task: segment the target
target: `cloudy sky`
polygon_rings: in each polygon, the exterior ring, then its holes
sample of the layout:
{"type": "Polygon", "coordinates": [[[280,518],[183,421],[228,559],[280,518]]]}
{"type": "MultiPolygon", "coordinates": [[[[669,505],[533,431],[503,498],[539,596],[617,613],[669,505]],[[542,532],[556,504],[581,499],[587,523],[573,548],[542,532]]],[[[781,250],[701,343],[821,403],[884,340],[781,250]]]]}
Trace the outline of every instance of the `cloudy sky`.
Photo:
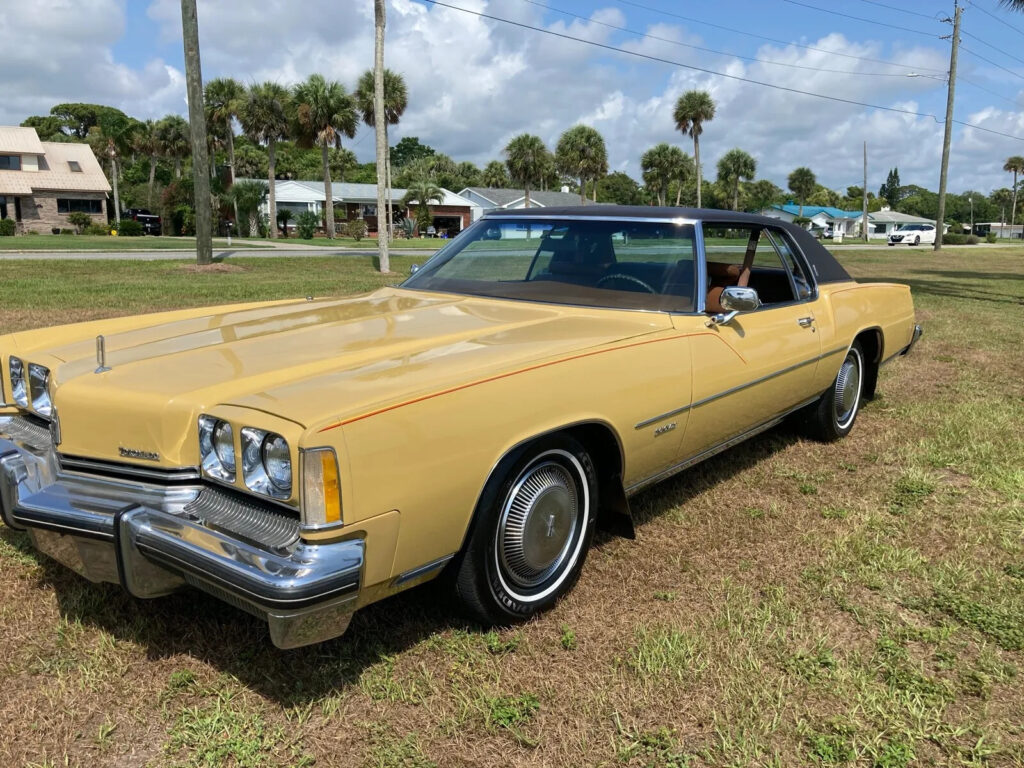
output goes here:
{"type": "MultiPolygon", "coordinates": [[[[499,21],[418,0],[388,0],[387,65],[405,75],[411,104],[393,137],[414,136],[457,159],[483,163],[498,156],[511,136],[529,130],[553,146],[562,130],[582,121],[605,134],[612,168],[639,176],[639,155],[659,141],[677,142],[692,152],[692,144],[674,131],[671,114],[676,97],[692,87],[709,90],[719,109],[701,139],[706,175],[722,153],[737,145],[756,156],[759,174],[784,187],[786,174],[798,165],[810,165],[822,183],[837,189],[861,182],[862,141],[869,142],[869,188],[877,190],[890,166],[899,166],[902,181],[937,189],[948,62],[950,27],[938,20],[952,12],[952,0],[718,0],[714,3],[677,0],[444,0],[446,4],[507,20],[499,21]],[[765,83],[874,105],[863,107],[770,88],[765,83]],[[545,34],[509,21],[618,48],[624,53],[545,34]],[[759,85],[686,67],[694,67],[763,83],[759,85]]],[[[112,104],[141,119],[186,111],[179,0],[34,0],[9,4],[0,15],[1,124],[15,124],[64,100],[112,104]]],[[[287,85],[318,71],[351,87],[373,60],[373,0],[198,0],[204,78],[229,75],[246,83],[272,79],[287,85]]],[[[996,0],[971,0],[965,9],[955,119],[1024,138],[1024,17],[999,10],[996,0]]],[[[1024,141],[957,125],[953,137],[950,189],[987,191],[1010,183],[1001,166],[1010,154],[1024,154],[1024,141]]],[[[373,158],[372,134],[364,128],[349,145],[364,161],[373,158]]]]}

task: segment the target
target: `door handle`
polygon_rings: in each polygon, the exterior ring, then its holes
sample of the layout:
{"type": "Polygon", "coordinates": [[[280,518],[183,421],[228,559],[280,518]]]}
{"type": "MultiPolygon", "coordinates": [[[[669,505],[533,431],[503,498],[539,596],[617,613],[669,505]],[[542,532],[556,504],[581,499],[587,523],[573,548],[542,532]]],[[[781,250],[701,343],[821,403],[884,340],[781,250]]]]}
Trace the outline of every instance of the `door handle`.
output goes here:
{"type": "Polygon", "coordinates": [[[800,326],[804,328],[808,328],[812,327],[814,322],[814,317],[800,317],[797,321],[800,326]]]}

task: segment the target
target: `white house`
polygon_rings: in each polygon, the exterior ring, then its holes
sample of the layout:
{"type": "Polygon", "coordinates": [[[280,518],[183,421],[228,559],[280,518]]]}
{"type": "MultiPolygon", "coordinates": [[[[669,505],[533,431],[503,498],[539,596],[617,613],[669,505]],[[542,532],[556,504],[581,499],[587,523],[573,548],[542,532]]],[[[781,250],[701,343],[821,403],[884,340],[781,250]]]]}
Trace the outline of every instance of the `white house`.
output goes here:
{"type": "MultiPolygon", "coordinates": [[[[862,215],[860,211],[852,212],[828,206],[817,206],[803,205],[803,217],[810,219],[810,231],[827,232],[832,236],[836,235],[853,236],[859,233],[859,220],[862,215]]],[[[791,222],[800,216],[800,205],[789,203],[784,205],[774,205],[761,211],[761,214],[769,217],[791,222]]]]}
{"type": "MultiPolygon", "coordinates": [[[[481,187],[467,187],[459,192],[459,196],[469,200],[475,206],[473,216],[474,221],[488,211],[499,209],[520,209],[526,207],[525,190],[481,187]]],[[[579,194],[568,192],[566,187],[561,191],[530,191],[530,208],[594,205],[598,204],[588,200],[582,203],[579,194]]]]}

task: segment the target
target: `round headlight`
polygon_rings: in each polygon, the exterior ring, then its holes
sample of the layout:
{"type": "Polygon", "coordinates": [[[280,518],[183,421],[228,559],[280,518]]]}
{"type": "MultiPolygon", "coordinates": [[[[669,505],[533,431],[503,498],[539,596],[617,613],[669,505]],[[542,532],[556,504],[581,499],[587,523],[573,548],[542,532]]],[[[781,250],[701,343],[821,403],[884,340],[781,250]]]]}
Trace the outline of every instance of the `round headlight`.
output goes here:
{"type": "Polygon", "coordinates": [[[32,407],[39,415],[47,417],[52,416],[52,404],[49,391],[50,375],[50,370],[44,366],[36,364],[29,364],[29,390],[32,401],[32,407]]]}
{"type": "Polygon", "coordinates": [[[289,492],[292,486],[292,472],[290,451],[287,441],[279,435],[270,434],[264,439],[261,450],[263,466],[270,481],[279,490],[289,492]]]}
{"type": "Polygon", "coordinates": [[[236,468],[234,442],[233,437],[233,431],[229,423],[223,421],[219,421],[214,428],[212,438],[213,447],[217,457],[223,467],[230,473],[234,473],[236,468]]]}
{"type": "Polygon", "coordinates": [[[21,359],[13,356],[9,360],[9,371],[12,388],[12,397],[15,404],[24,407],[28,407],[28,391],[24,373],[24,365],[21,359]]]}

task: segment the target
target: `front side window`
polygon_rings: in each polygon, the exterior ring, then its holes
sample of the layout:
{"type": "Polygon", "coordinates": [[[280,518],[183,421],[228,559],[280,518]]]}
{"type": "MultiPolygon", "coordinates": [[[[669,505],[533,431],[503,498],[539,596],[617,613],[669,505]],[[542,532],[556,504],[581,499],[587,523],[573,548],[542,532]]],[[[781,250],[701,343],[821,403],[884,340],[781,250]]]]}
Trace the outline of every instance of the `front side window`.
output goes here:
{"type": "Polygon", "coordinates": [[[75,212],[83,212],[91,214],[103,214],[102,201],[98,199],[89,199],[57,198],[57,208],[58,212],[63,214],[75,212]]]}
{"type": "Polygon", "coordinates": [[[0,170],[21,170],[21,159],[20,155],[0,155],[0,170]]]}
{"type": "Polygon", "coordinates": [[[402,285],[407,288],[585,306],[682,312],[693,311],[695,280],[695,247],[693,223],[678,221],[651,222],[627,219],[611,221],[584,218],[560,220],[518,218],[481,220],[466,230],[402,285]]]}
{"type": "Polygon", "coordinates": [[[723,288],[737,285],[755,288],[764,307],[808,299],[813,295],[813,290],[792,250],[788,240],[780,230],[766,229],[756,225],[705,224],[703,228],[708,279],[707,307],[710,312],[720,311],[717,298],[723,288]]]}

